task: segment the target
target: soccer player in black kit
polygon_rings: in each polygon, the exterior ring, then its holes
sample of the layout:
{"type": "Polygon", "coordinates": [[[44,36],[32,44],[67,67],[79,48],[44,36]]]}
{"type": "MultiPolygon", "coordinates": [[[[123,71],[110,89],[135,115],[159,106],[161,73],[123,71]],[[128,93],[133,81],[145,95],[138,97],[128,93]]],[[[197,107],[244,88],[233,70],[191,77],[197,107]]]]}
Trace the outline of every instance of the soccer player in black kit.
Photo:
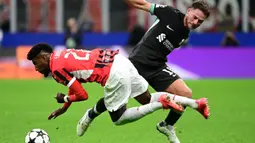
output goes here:
{"type": "MultiPolygon", "coordinates": [[[[140,75],[142,75],[156,91],[163,91],[185,97],[192,98],[192,91],[178,75],[169,68],[166,64],[167,60],[167,56],[176,48],[180,47],[185,41],[189,36],[190,31],[199,27],[210,14],[209,8],[210,8],[208,3],[202,0],[194,1],[185,14],[178,10],[170,6],[150,3],[145,0],[125,0],[127,3],[136,8],[149,12],[157,17],[157,19],[153,25],[149,29],[139,43],[135,46],[133,50],[129,56],[130,61],[134,64],[140,75]]],[[[181,116],[181,114],[171,110],[165,120],[161,122],[156,125],[158,131],[162,133],[167,136],[170,143],[181,143],[177,137],[173,126],[178,120],[181,116]]],[[[100,99],[94,108],[90,109],[88,115],[89,120],[85,122],[87,125],[86,129],[94,118],[107,109],[103,109],[103,101],[100,99]]],[[[141,97],[138,101],[143,104],[150,102],[150,97],[141,97]]]]}

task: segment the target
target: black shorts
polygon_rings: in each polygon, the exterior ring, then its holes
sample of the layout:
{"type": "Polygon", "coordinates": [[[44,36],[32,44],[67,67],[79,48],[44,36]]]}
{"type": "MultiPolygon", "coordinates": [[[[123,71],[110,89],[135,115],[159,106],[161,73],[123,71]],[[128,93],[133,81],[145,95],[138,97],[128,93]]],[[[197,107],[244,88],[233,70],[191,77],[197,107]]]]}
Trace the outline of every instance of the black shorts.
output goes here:
{"type": "Polygon", "coordinates": [[[165,91],[169,86],[170,85],[175,81],[180,78],[179,75],[172,71],[167,65],[163,65],[158,67],[152,67],[141,64],[136,63],[131,61],[134,65],[138,71],[140,75],[144,77],[148,82],[149,84],[154,90],[159,91],[165,91]]]}

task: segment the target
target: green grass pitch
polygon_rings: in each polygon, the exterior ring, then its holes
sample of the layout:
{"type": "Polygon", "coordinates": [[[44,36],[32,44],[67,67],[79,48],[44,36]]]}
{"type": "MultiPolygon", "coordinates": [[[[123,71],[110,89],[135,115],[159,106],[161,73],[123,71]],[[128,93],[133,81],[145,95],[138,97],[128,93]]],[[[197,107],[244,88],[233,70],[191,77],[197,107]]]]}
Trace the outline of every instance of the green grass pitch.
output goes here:
{"type": "MultiPolygon", "coordinates": [[[[164,119],[169,112],[166,110],[160,110],[136,122],[121,126],[115,126],[111,121],[109,116],[106,112],[94,120],[92,125],[83,137],[76,136],[76,124],[86,109],[92,107],[103,94],[103,89],[97,84],[83,84],[89,94],[89,100],[73,104],[65,114],[54,120],[48,121],[47,118],[50,113],[56,109],[62,106],[55,101],[54,97],[57,92],[67,92],[67,88],[50,79],[44,80],[0,80],[1,93],[0,97],[0,143],[20,143],[24,142],[25,135],[30,130],[34,128],[40,128],[47,131],[51,139],[51,143],[143,143],[169,143],[166,137],[158,133],[155,126],[158,122],[164,119]]],[[[183,116],[176,125],[177,134],[182,143],[255,143],[255,137],[253,133],[255,127],[255,80],[191,80],[186,83],[193,89],[193,98],[208,97],[211,110],[211,119],[205,120],[202,116],[192,109],[187,109],[183,116]]],[[[129,107],[139,105],[134,99],[131,99],[128,105],[129,107]]]]}

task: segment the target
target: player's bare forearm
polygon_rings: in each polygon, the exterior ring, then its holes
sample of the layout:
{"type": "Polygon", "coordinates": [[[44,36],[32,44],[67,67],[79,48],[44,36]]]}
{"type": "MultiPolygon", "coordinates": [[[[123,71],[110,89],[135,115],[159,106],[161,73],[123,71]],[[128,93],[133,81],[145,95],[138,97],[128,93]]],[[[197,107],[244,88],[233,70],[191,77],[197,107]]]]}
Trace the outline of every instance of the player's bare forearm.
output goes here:
{"type": "Polygon", "coordinates": [[[147,0],[124,0],[124,1],[134,7],[145,11],[150,12],[151,6],[152,4],[151,3],[146,1],[147,0]]]}

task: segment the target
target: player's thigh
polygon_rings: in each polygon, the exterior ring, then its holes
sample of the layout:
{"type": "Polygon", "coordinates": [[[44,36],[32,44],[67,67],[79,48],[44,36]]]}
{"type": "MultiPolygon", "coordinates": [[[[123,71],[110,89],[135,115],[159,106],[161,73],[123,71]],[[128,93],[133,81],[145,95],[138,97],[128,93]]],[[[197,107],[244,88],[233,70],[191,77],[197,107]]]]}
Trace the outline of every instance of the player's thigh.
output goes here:
{"type": "Polygon", "coordinates": [[[109,111],[109,114],[111,118],[112,122],[114,122],[118,121],[123,114],[126,110],[126,108],[127,110],[126,105],[123,106],[118,109],[119,110],[113,111],[109,111]]]}
{"type": "Polygon", "coordinates": [[[192,91],[182,79],[178,79],[176,80],[170,85],[168,87],[165,91],[171,93],[181,96],[186,96],[184,97],[192,98],[192,91]]]}
{"type": "Polygon", "coordinates": [[[137,70],[130,61],[130,69],[131,85],[131,98],[135,98],[140,104],[146,104],[150,102],[150,96],[148,90],[148,82],[139,74],[137,70]]]}
{"type": "Polygon", "coordinates": [[[179,75],[172,70],[167,66],[165,66],[165,67],[155,74],[149,80],[149,84],[157,91],[163,91],[174,94],[191,98],[192,96],[192,92],[191,90],[186,84],[179,76],[179,75]]]}
{"type": "Polygon", "coordinates": [[[166,91],[170,85],[180,78],[176,73],[172,71],[169,67],[166,66],[162,68],[157,70],[158,71],[154,73],[153,76],[149,77],[147,80],[152,88],[157,91],[159,92],[166,91]]]}
{"type": "Polygon", "coordinates": [[[130,84],[126,84],[126,82],[122,80],[120,81],[119,81],[115,80],[117,81],[107,83],[104,88],[104,100],[105,106],[107,110],[113,112],[111,111],[116,111],[122,107],[123,105],[127,104],[130,97],[131,89],[130,91],[131,87],[130,84]]]}
{"type": "Polygon", "coordinates": [[[127,104],[131,94],[131,78],[129,70],[130,68],[127,66],[126,65],[128,62],[129,61],[125,58],[121,56],[117,56],[116,54],[115,60],[112,66],[109,77],[106,82],[105,86],[104,87],[104,99],[105,105],[108,111],[116,111],[124,105],[127,104]]]}

